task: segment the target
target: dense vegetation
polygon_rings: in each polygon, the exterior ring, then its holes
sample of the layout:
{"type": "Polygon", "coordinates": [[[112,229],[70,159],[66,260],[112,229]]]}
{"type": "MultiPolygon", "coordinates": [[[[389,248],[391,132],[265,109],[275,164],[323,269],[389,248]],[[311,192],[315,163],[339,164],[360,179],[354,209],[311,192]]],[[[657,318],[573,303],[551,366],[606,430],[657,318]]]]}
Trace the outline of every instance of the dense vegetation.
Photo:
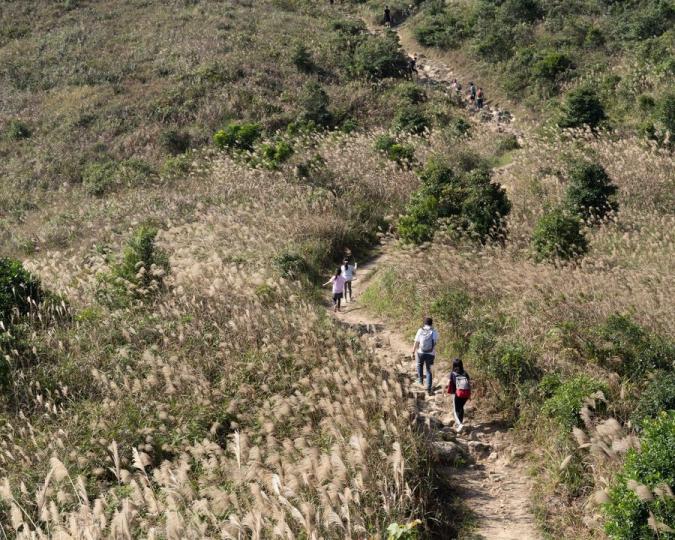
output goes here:
{"type": "MultiPolygon", "coordinates": [[[[0,250],[0,421],[0,526],[16,538],[69,534],[91,537],[366,537],[426,535],[434,525],[435,490],[424,439],[411,423],[406,381],[365,347],[358,335],[327,318],[318,285],[347,251],[361,260],[386,236],[392,255],[363,298],[367,305],[411,333],[423,315],[433,314],[442,332],[441,358],[462,355],[475,378],[482,404],[512,423],[533,452],[542,527],[557,537],[639,538],[672,536],[672,412],[675,403],[673,283],[673,160],[665,130],[674,130],[672,5],[660,0],[559,2],[551,0],[415,1],[411,24],[420,43],[455,51],[497,73],[509,98],[535,107],[543,123],[590,128],[565,133],[489,124],[439,87],[405,79],[407,60],[394,31],[369,32],[364,21],[381,24],[381,2],[293,0],[45,1],[6,2],[0,12],[0,80],[4,89],[0,133],[0,250]],[[633,126],[639,136],[604,129],[633,126]]],[[[391,1],[395,24],[410,16],[407,0],[391,1]]]]}
{"type": "Polygon", "coordinates": [[[629,125],[654,138],[663,140],[666,130],[672,131],[672,90],[675,79],[675,8],[671,2],[660,0],[638,0],[627,2],[615,2],[604,0],[583,0],[571,2],[552,0],[494,0],[438,2],[432,0],[424,4],[422,12],[414,21],[414,36],[423,45],[450,50],[462,50],[476,61],[497,70],[496,81],[509,98],[526,103],[538,111],[546,108],[548,100],[565,95],[561,125],[571,127],[583,124],[597,125],[605,119],[605,108],[611,124],[629,125]]]}

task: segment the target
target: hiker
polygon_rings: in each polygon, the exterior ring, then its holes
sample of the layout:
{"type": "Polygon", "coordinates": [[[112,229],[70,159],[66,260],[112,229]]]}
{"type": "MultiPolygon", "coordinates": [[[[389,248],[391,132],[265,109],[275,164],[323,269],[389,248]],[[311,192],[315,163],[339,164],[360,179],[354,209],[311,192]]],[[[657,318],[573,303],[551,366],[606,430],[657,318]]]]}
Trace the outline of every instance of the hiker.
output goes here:
{"type": "Polygon", "coordinates": [[[340,311],[341,301],[343,296],[345,284],[345,278],[343,277],[341,268],[337,268],[335,274],[322,286],[326,286],[332,283],[333,303],[334,311],[340,311]]]}
{"type": "Polygon", "coordinates": [[[477,91],[476,98],[476,105],[478,109],[482,109],[484,101],[484,96],[483,89],[479,87],[477,91]]]}
{"type": "Polygon", "coordinates": [[[409,74],[411,79],[413,79],[413,74],[418,77],[417,62],[417,54],[412,55],[414,56],[409,57],[408,62],[408,68],[409,74]]]}
{"type": "Polygon", "coordinates": [[[418,330],[415,338],[412,355],[416,363],[419,384],[422,385],[424,380],[424,373],[426,368],[426,386],[428,395],[432,395],[432,373],[431,369],[435,359],[435,348],[439,338],[438,333],[433,327],[433,323],[432,318],[426,317],[423,322],[423,326],[418,330]]]}
{"type": "Polygon", "coordinates": [[[473,104],[474,104],[476,97],[476,91],[477,93],[476,87],[473,82],[469,82],[469,101],[473,104]]]}
{"type": "Polygon", "coordinates": [[[453,395],[453,409],[456,425],[456,430],[458,434],[463,430],[464,412],[465,403],[470,399],[471,393],[471,387],[469,374],[464,369],[462,359],[454,358],[452,370],[449,376],[449,380],[447,388],[447,392],[453,395]]]}
{"type": "Polygon", "coordinates": [[[349,300],[351,302],[353,298],[352,289],[352,281],[354,277],[356,271],[357,263],[350,264],[349,259],[345,258],[341,267],[341,272],[343,277],[345,281],[344,288],[344,299],[346,304],[349,300]]]}
{"type": "Polygon", "coordinates": [[[391,13],[390,9],[388,5],[385,5],[384,12],[384,23],[385,27],[391,27],[391,13]]]}

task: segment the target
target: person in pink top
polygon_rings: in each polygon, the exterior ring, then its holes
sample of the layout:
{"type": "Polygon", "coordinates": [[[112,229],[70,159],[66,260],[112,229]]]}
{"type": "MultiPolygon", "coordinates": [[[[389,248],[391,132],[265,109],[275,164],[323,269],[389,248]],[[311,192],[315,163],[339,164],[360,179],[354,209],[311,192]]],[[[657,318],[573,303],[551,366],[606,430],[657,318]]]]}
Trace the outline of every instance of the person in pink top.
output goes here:
{"type": "Polygon", "coordinates": [[[330,278],[331,279],[322,285],[325,286],[332,283],[333,301],[334,311],[340,311],[341,301],[343,296],[345,284],[345,278],[342,274],[342,269],[338,268],[335,274],[330,278]]]}

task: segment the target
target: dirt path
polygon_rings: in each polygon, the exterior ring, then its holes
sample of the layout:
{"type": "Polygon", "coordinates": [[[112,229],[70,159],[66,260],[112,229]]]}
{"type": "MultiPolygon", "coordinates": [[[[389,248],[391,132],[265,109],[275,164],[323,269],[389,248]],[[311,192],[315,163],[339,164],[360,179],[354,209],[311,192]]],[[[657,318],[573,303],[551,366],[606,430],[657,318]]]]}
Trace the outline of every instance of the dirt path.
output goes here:
{"type": "MultiPolygon", "coordinates": [[[[530,507],[530,484],[521,459],[526,453],[513,443],[512,435],[506,426],[482,417],[479,410],[474,409],[475,400],[470,401],[466,409],[465,429],[460,436],[454,433],[450,397],[442,391],[448,369],[440,362],[435,367],[435,394],[429,398],[423,388],[414,383],[411,389],[416,397],[418,421],[428,428],[437,464],[448,477],[452,485],[460,487],[464,502],[474,515],[476,526],[461,537],[466,538],[482,538],[486,540],[521,540],[540,539],[530,507]]],[[[374,316],[358,302],[358,296],[367,286],[369,280],[377,269],[383,268],[395,254],[386,244],[381,253],[368,263],[358,268],[357,278],[353,283],[355,300],[344,307],[336,316],[341,322],[354,328],[361,334],[367,333],[376,345],[375,350],[386,362],[415,379],[415,369],[411,356],[412,347],[405,337],[374,316]]]]}

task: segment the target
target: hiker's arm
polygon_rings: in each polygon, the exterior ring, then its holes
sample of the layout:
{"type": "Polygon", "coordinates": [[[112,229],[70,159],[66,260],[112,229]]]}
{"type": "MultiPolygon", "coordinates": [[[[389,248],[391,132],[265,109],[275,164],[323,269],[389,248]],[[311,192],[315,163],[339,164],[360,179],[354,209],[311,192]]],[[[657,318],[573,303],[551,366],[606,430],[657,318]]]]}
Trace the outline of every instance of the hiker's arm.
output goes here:
{"type": "Polygon", "coordinates": [[[419,342],[416,340],[413,347],[412,354],[413,358],[414,358],[419,345],[419,342]]]}
{"type": "Polygon", "coordinates": [[[331,278],[331,279],[322,285],[322,286],[326,286],[333,282],[333,278],[331,278]]]}

